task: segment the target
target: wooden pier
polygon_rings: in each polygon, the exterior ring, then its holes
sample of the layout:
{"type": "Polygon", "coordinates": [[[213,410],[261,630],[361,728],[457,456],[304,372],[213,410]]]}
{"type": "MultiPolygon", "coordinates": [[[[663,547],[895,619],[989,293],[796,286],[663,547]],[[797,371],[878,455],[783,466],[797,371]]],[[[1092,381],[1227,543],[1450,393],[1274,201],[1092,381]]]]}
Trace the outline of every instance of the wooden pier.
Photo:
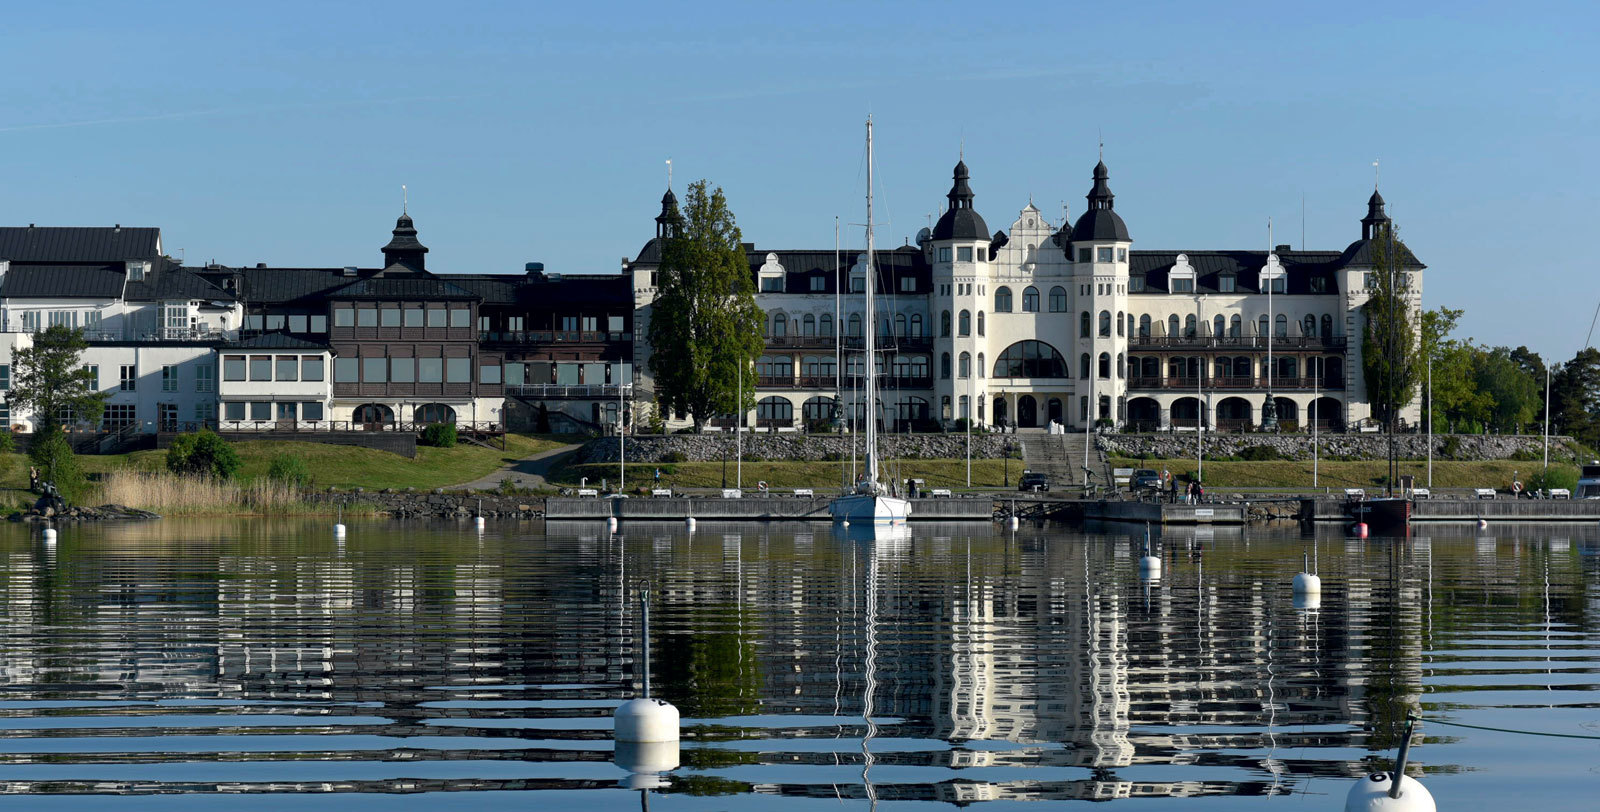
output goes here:
{"type": "MultiPolygon", "coordinates": [[[[1600,521],[1600,500],[1543,499],[1539,500],[1503,498],[1497,499],[1429,498],[1414,500],[1410,522],[1474,522],[1478,520],[1530,522],[1550,521],[1555,522],[1600,521]]],[[[1350,520],[1346,501],[1342,498],[1317,497],[1301,500],[1301,519],[1322,522],[1342,522],[1350,520]]]]}

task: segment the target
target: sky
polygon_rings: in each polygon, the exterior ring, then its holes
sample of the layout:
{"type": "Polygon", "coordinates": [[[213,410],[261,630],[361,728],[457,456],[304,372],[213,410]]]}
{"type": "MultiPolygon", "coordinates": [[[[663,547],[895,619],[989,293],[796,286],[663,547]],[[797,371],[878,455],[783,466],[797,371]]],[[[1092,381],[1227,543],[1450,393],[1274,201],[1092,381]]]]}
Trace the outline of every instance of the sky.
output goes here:
{"type": "Polygon", "coordinates": [[[938,212],[963,149],[979,211],[993,230],[1006,228],[1031,198],[1050,217],[1081,214],[1100,143],[1135,249],[1258,249],[1272,243],[1338,251],[1356,239],[1379,160],[1382,192],[1406,242],[1427,265],[1424,304],[1465,310],[1458,335],[1569,359],[1583,344],[1600,298],[1593,225],[1600,205],[1600,7],[1592,3],[1005,3],[376,3],[36,3],[7,8],[0,51],[0,224],[160,226],[168,253],[192,263],[375,266],[408,187],[411,210],[435,271],[518,274],[529,260],[561,273],[613,273],[651,237],[670,158],[677,190],[702,177],[723,188],[747,242],[771,249],[831,248],[837,216],[849,247],[863,244],[864,121],[875,118],[879,245],[903,244],[938,212]]]}

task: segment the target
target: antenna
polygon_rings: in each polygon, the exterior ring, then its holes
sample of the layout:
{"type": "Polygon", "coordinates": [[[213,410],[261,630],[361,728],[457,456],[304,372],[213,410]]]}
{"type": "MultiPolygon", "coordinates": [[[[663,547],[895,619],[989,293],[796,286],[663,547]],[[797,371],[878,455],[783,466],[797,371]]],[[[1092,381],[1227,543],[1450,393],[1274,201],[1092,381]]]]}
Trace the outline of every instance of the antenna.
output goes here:
{"type": "Polygon", "coordinates": [[[1302,233],[1301,250],[1306,251],[1306,197],[1304,191],[1302,193],[1302,233]]]}
{"type": "Polygon", "coordinates": [[[1103,138],[1103,128],[1097,128],[1099,147],[1099,159],[1103,162],[1104,141],[1103,138]]]}
{"type": "Polygon", "coordinates": [[[1374,188],[1376,192],[1379,188],[1380,174],[1380,161],[1376,158],[1372,163],[1374,170],[1374,188]]]}
{"type": "Polygon", "coordinates": [[[403,215],[408,213],[408,191],[406,185],[402,183],[403,207],[403,215]]]}
{"type": "Polygon", "coordinates": [[[672,161],[669,157],[665,162],[667,170],[668,188],[670,191],[672,187],[672,161]]]}

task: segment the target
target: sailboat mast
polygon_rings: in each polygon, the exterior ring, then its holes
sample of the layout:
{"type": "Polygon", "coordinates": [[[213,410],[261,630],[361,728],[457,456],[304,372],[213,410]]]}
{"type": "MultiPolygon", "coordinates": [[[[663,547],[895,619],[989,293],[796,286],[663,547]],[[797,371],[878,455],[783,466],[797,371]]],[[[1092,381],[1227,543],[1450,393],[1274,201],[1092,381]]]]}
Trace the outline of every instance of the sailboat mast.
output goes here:
{"type": "Polygon", "coordinates": [[[866,212],[865,297],[865,323],[864,364],[866,408],[865,474],[868,482],[875,488],[877,481],[875,365],[874,263],[873,184],[873,127],[870,115],[866,124],[867,175],[866,212]]]}

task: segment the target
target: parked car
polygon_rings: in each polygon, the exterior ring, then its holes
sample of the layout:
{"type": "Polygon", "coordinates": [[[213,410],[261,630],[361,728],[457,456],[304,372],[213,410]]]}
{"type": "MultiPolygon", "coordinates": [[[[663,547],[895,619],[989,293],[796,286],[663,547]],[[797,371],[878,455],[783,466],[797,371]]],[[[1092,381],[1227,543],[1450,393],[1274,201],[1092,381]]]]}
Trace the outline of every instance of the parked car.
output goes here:
{"type": "Polygon", "coordinates": [[[1050,490],[1048,477],[1044,474],[1029,471],[1023,473],[1017,490],[1027,492],[1046,492],[1050,490]]]}
{"type": "Polygon", "coordinates": [[[1152,469],[1136,469],[1133,474],[1130,481],[1130,485],[1133,490],[1150,489],[1159,489],[1161,485],[1160,473],[1152,469]]]}

